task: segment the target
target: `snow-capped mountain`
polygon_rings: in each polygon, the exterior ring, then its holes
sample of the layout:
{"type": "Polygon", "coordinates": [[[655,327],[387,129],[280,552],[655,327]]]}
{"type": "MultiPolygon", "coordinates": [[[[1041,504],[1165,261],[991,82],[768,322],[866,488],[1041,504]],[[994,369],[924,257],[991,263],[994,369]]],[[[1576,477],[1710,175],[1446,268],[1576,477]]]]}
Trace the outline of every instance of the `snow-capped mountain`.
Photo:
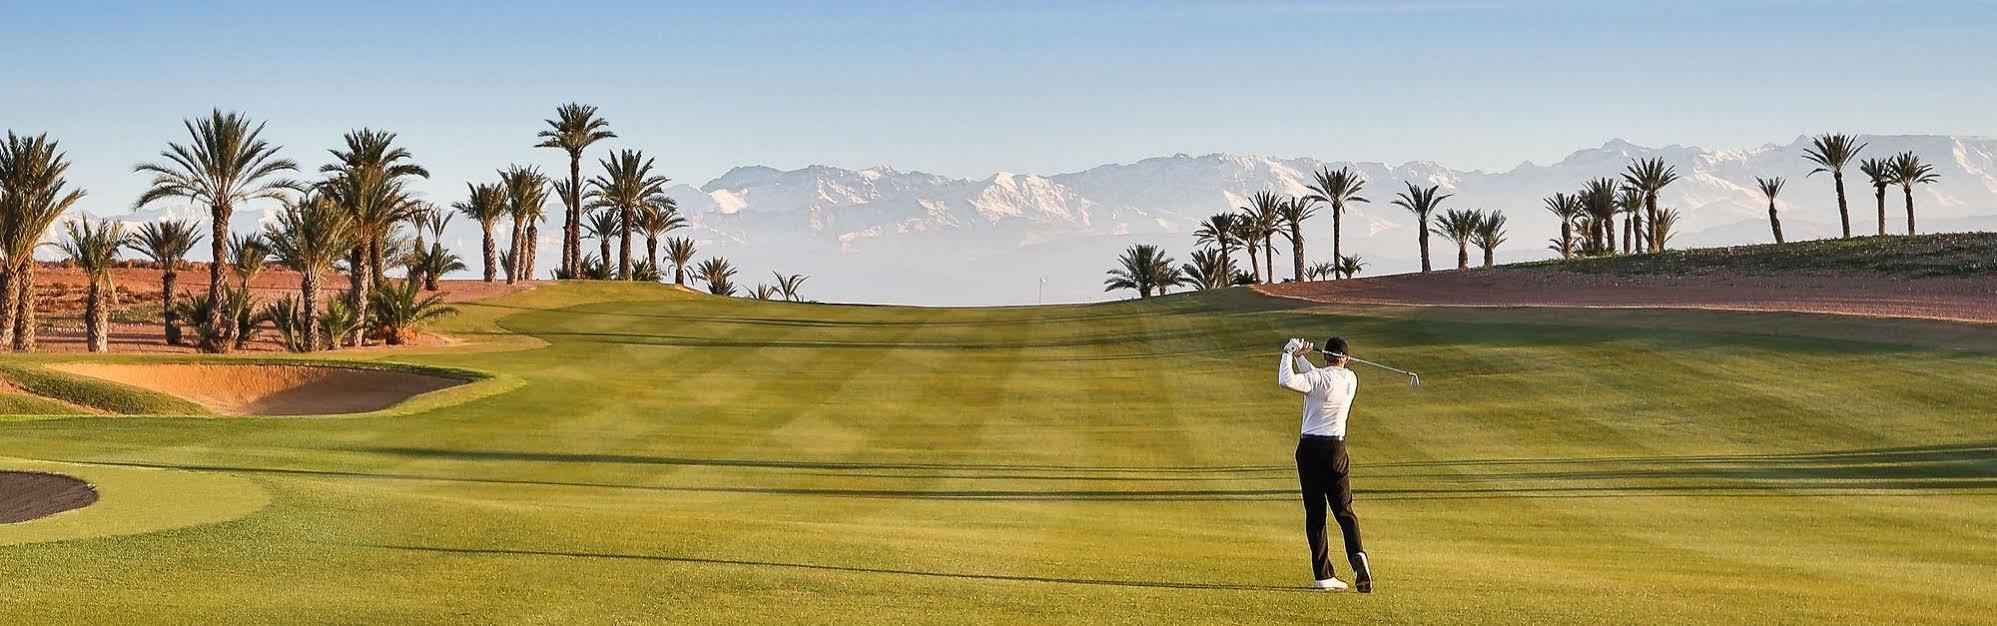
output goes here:
{"type": "MultiPolygon", "coordinates": [[[[1643,147],[1619,140],[1581,150],[1550,166],[1525,163],[1503,172],[1453,170],[1432,161],[1389,164],[1223,154],[1165,156],[1068,173],[1040,175],[1001,172],[978,180],[878,167],[854,170],[819,165],[788,171],[759,166],[738,167],[699,187],[680,185],[669,189],[692,225],[685,233],[699,240],[700,256],[725,255],[744,270],[740,282],[770,281],[770,270],[811,275],[806,294],[821,300],[929,304],[1024,304],[1124,297],[1101,291],[1103,273],[1122,249],[1134,243],[1159,243],[1182,261],[1193,247],[1192,232],[1204,217],[1244,205],[1257,190],[1300,195],[1316,169],[1350,167],[1365,175],[1367,203],[1349,208],[1343,250],[1366,258],[1370,275],[1417,269],[1413,216],[1389,203],[1407,184],[1438,185],[1451,195],[1443,207],[1501,209],[1510,219],[1510,241],[1499,250],[1501,260],[1545,258],[1556,221],[1541,208],[1544,196],[1576,189],[1589,178],[1618,176],[1632,159],[1662,157],[1681,177],[1662,194],[1662,205],[1683,213],[1674,245],[1716,245],[1767,241],[1766,201],[1755,188],[1756,177],[1785,177],[1789,182],[1778,203],[1791,239],[1836,235],[1839,229],[1833,182],[1803,157],[1809,140],[1800,137],[1788,144],[1719,152],[1690,146],[1643,147]]],[[[1941,181],[1914,190],[1923,231],[1997,228],[1997,139],[1947,136],[1866,136],[1862,157],[1884,157],[1910,150],[1935,166],[1941,181]]],[[[1844,176],[1855,233],[1873,233],[1877,222],[1873,190],[1854,166],[1844,176]]],[[[1321,214],[1307,223],[1307,260],[1330,258],[1330,218],[1321,214]]],[[[477,251],[477,231],[458,223],[445,240],[466,255],[477,251]]],[[[1900,191],[1894,187],[1887,194],[1888,232],[1905,228],[1900,191]]],[[[544,266],[556,261],[557,221],[542,227],[544,266]]],[[[269,207],[238,212],[238,230],[272,219],[269,207]]],[[[1287,246],[1278,247],[1278,275],[1290,275],[1287,246]]],[[[125,218],[153,219],[177,209],[164,209],[125,218]]],[[[1436,241],[1438,266],[1454,259],[1436,241]]]]}
{"type": "MultiPolygon", "coordinates": [[[[1680,174],[1660,200],[1684,215],[1674,244],[1716,245],[1767,241],[1766,202],[1754,185],[1758,176],[1790,179],[1778,203],[1790,238],[1834,236],[1839,230],[1833,182],[1803,157],[1809,140],[1800,137],[1788,144],[1721,152],[1686,146],[1651,148],[1617,140],[1579,151],[1550,166],[1525,163],[1503,172],[1459,171],[1428,161],[1396,165],[1223,154],[1175,155],[1052,175],[1001,173],[975,181],[879,167],[856,171],[820,166],[784,172],[765,167],[740,167],[698,188],[680,186],[671,191],[712,253],[727,255],[746,267],[810,273],[816,296],[828,299],[943,304],[1009,304],[1103,299],[1101,275],[1121,249],[1138,241],[1161,244],[1182,260],[1194,245],[1190,234],[1207,215],[1244,205],[1256,190],[1303,194],[1314,170],[1349,166],[1365,175],[1367,203],[1349,209],[1343,248],[1368,259],[1370,274],[1416,269],[1413,216],[1389,202],[1407,184],[1438,185],[1452,195],[1444,207],[1502,209],[1510,219],[1511,241],[1500,250],[1504,260],[1543,258],[1556,221],[1541,208],[1544,196],[1577,188],[1588,178],[1619,175],[1632,159],[1661,157],[1680,174]]],[[[1866,136],[1863,157],[1882,157],[1910,150],[1936,166],[1941,182],[1915,189],[1923,230],[1988,228],[1997,222],[1997,139],[1946,136],[1866,136]]],[[[1845,173],[1854,231],[1865,235],[1877,229],[1873,190],[1855,168],[1845,173]]],[[[1321,215],[1307,223],[1307,260],[1329,258],[1330,218],[1321,215]]],[[[1889,233],[1905,227],[1899,188],[1887,196],[1889,233]]],[[[1277,250],[1278,275],[1290,275],[1287,249],[1277,250]]]]}

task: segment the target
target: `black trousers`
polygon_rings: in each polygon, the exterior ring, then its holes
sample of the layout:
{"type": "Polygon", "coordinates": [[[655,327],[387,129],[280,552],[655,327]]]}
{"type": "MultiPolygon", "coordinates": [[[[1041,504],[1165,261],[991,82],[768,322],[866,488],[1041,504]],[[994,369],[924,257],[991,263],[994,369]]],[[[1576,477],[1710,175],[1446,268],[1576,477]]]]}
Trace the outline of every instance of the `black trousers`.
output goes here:
{"type": "Polygon", "coordinates": [[[1296,454],[1296,459],[1305,511],[1305,529],[1310,548],[1313,571],[1317,580],[1334,578],[1334,569],[1330,558],[1326,524],[1327,508],[1336,520],[1342,532],[1346,552],[1355,572],[1364,573],[1363,550],[1357,518],[1352,508],[1353,499],[1349,478],[1350,463],[1344,440],[1326,437],[1307,436],[1300,438],[1296,454]]]}

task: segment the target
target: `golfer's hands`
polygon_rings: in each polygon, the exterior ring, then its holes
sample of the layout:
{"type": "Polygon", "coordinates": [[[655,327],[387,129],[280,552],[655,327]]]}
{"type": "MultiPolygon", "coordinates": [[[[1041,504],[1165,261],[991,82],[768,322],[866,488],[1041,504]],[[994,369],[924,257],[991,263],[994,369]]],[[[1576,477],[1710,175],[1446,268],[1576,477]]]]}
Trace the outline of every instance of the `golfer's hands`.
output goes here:
{"type": "Polygon", "coordinates": [[[1292,338],[1286,344],[1284,348],[1284,353],[1293,355],[1298,354],[1305,342],[1303,340],[1292,338]]]}

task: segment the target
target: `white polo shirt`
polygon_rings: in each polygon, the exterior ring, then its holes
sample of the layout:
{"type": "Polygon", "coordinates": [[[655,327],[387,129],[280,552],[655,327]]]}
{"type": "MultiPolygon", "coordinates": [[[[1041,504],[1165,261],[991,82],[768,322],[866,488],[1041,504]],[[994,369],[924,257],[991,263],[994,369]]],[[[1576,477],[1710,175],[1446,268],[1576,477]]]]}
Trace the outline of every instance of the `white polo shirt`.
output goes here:
{"type": "Polygon", "coordinates": [[[1317,368],[1301,355],[1294,356],[1295,365],[1303,371],[1295,371],[1292,367],[1292,355],[1285,353],[1279,357],[1278,385],[1305,395],[1301,434],[1344,438],[1349,411],[1356,394],[1357,376],[1346,368],[1334,366],[1317,368]]]}

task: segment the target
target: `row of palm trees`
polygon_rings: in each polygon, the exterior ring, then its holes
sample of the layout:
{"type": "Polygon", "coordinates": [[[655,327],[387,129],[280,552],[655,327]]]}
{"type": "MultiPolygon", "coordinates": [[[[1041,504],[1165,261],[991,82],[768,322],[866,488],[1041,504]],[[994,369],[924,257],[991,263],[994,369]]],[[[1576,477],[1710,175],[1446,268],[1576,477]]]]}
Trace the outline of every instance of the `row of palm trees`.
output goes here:
{"type": "MultiPolygon", "coordinates": [[[[1887,235],[1887,190],[1897,184],[1903,192],[1907,235],[1917,233],[1913,190],[1916,185],[1931,184],[1939,181],[1938,172],[1913,152],[1909,151],[1884,158],[1868,158],[1858,162],[1858,170],[1867,177],[1869,185],[1873,187],[1877,212],[1877,235],[1887,235]]],[[[1817,167],[1808,174],[1828,173],[1832,175],[1838,202],[1843,238],[1851,238],[1853,234],[1844,181],[1844,172],[1868,145],[1848,134],[1825,134],[1814,138],[1804,157],[1817,167]]],[[[1771,230],[1777,244],[1785,243],[1775,202],[1787,183],[1782,177],[1757,178],[1757,187],[1768,200],[1771,230]]]]}
{"type": "MultiPolygon", "coordinates": [[[[302,273],[298,300],[278,304],[296,320],[279,326],[303,351],[364,343],[374,338],[395,344],[407,333],[373,305],[377,291],[437,291],[437,279],[466,265],[442,245],[443,231],[454,216],[462,215],[481,226],[484,281],[530,279],[545,205],[551,192],[564,203],[562,258],[556,276],[662,281],[660,244],[664,236],[687,225],[650,160],[637,150],[621,150],[599,161],[602,174],[583,180],[580,159],[591,145],[616,136],[592,106],[561,105],[536,146],[564,149],[571,157],[569,179],[553,181],[534,167],[515,165],[499,171],[495,183],[467,183],[467,197],[447,211],[421,200],[410,184],[430,175],[389,132],[365,129],[350,132],[314,181],[292,180],[301,167],[261,136],[265,126],[237,113],[219,111],[186,121],[187,141],[170,143],[158,160],[134,167],[151,181],[132,209],[183,199],[208,211],[209,288],[194,307],[177,301],[177,275],[203,237],[196,222],[170,221],[147,224],[127,234],[123,223],[75,221],[59,245],[92,278],[86,323],[93,347],[101,343],[104,312],[97,290],[109,288],[109,266],[122,246],[141,252],[160,266],[167,342],[181,344],[184,324],[193,328],[202,351],[225,352],[243,346],[251,329],[240,322],[255,317],[248,279],[271,259],[302,273]],[[227,224],[237,208],[261,199],[279,202],[283,213],[261,233],[231,235],[227,224]],[[321,278],[343,268],[350,286],[338,299],[321,303],[321,278]],[[407,269],[402,286],[390,285],[384,277],[391,262],[407,269]],[[582,253],[585,216],[601,252],[582,253]],[[645,258],[634,263],[634,231],[645,235],[645,258]],[[328,317],[345,316],[339,332],[324,338],[328,317]],[[242,287],[229,287],[224,268],[236,268],[242,287]],[[496,243],[503,223],[510,228],[504,249],[496,243]],[[613,267],[612,240],[619,244],[613,267]]],[[[34,252],[50,227],[86,195],[67,186],[67,160],[45,136],[23,137],[10,133],[0,151],[0,343],[29,351],[35,344],[34,252]]],[[[693,266],[697,248],[691,238],[673,237],[662,241],[674,284],[685,286],[690,272],[716,294],[738,294],[733,265],[719,256],[693,266]]],[[[777,274],[775,283],[756,286],[750,296],[800,300],[804,276],[777,274]]],[[[419,313],[447,309],[437,302],[411,304],[419,313]]]]}

